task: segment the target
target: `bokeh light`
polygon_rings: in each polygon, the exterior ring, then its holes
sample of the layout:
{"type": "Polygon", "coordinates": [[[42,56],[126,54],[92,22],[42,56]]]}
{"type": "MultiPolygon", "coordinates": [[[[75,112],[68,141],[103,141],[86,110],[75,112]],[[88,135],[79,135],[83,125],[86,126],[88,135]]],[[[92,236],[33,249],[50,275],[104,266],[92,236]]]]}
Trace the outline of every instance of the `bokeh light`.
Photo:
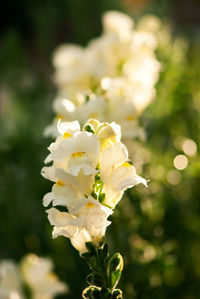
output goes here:
{"type": "Polygon", "coordinates": [[[186,156],[184,155],[177,155],[174,159],[173,161],[174,165],[178,170],[182,170],[186,168],[188,164],[188,160],[186,156]]]}

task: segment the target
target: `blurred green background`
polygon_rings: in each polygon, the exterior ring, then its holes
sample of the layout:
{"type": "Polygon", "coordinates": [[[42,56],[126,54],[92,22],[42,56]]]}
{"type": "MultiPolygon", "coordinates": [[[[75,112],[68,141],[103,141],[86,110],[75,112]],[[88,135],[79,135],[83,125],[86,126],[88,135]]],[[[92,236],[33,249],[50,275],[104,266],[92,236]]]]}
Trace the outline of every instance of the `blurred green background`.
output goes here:
{"type": "Polygon", "coordinates": [[[41,177],[40,173],[50,140],[43,137],[43,130],[51,121],[53,117],[51,104],[56,91],[52,81],[51,55],[56,46],[63,42],[77,43],[84,45],[92,38],[101,34],[101,16],[103,12],[111,9],[126,12],[136,20],[148,12],[157,16],[171,29],[171,37],[169,42],[164,43],[158,47],[157,56],[162,64],[162,70],[157,87],[157,98],[143,114],[140,120],[147,133],[147,140],[143,143],[135,140],[135,165],[142,176],[150,180],[148,190],[141,186],[128,191],[116,210],[112,219],[112,225],[108,228],[107,239],[112,252],[118,251],[124,256],[125,266],[119,287],[123,290],[125,298],[157,299],[178,298],[189,299],[200,298],[200,158],[198,154],[200,138],[200,1],[134,0],[117,1],[113,0],[80,0],[38,1],[16,0],[2,4],[0,43],[0,161],[1,168],[0,183],[0,259],[11,258],[19,261],[28,251],[43,256],[49,256],[53,259],[57,273],[61,279],[68,283],[71,291],[68,295],[57,297],[76,299],[81,297],[81,290],[86,286],[85,277],[89,271],[86,263],[72,247],[68,240],[62,237],[52,241],[50,227],[42,202],[43,195],[50,190],[51,184],[41,177]],[[174,158],[178,155],[184,155],[187,166],[182,170],[177,170],[174,158]],[[193,140],[188,150],[184,141],[193,140]]]}

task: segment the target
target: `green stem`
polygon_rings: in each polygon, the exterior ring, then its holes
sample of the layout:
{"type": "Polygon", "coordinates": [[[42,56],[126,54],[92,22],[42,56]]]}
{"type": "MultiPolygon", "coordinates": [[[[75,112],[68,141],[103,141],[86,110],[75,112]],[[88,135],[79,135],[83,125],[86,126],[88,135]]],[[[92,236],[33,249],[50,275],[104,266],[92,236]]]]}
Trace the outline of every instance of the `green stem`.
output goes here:
{"type": "Polygon", "coordinates": [[[108,248],[107,244],[102,244],[98,247],[91,243],[85,243],[88,250],[83,256],[87,261],[92,272],[88,277],[88,283],[91,285],[83,291],[83,298],[100,299],[107,299],[122,298],[122,293],[119,289],[115,289],[120,278],[123,265],[123,259],[119,253],[114,254],[112,257],[109,257],[108,252],[108,248]]]}

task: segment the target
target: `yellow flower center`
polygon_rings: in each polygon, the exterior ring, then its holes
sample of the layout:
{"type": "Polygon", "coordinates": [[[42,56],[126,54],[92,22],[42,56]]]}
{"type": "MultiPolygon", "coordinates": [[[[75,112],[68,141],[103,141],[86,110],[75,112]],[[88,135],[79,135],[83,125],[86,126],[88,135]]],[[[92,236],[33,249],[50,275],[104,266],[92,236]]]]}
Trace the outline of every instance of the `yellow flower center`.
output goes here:
{"type": "Polygon", "coordinates": [[[65,185],[65,184],[62,180],[58,180],[56,183],[57,186],[61,186],[60,187],[65,185]]]}
{"type": "Polygon", "coordinates": [[[63,137],[67,139],[67,138],[71,138],[72,136],[73,135],[67,132],[66,131],[63,135],[63,137]]]}
{"type": "Polygon", "coordinates": [[[90,202],[89,201],[86,205],[87,208],[93,208],[94,206],[94,204],[90,202]]]}
{"type": "Polygon", "coordinates": [[[56,118],[59,119],[63,119],[63,116],[61,115],[57,115],[56,118]]]}
{"type": "Polygon", "coordinates": [[[72,157],[77,158],[82,158],[84,152],[74,152],[76,153],[72,153],[72,157]]]}
{"type": "Polygon", "coordinates": [[[122,164],[122,166],[128,168],[132,166],[127,162],[126,162],[122,164]]]}
{"type": "Polygon", "coordinates": [[[134,117],[130,115],[131,116],[127,116],[126,119],[127,121],[131,121],[134,120],[134,117]]]}

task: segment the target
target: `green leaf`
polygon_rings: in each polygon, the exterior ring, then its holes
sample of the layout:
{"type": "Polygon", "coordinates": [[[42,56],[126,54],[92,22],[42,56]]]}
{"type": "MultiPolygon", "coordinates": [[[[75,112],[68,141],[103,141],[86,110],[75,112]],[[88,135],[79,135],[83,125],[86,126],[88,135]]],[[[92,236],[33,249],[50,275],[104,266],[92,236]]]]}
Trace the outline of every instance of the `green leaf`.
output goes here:
{"type": "Polygon", "coordinates": [[[109,272],[110,274],[115,271],[118,270],[121,272],[123,269],[123,259],[121,255],[119,254],[121,253],[117,253],[113,255],[110,259],[108,264],[109,270],[109,272]]]}
{"type": "Polygon", "coordinates": [[[112,289],[114,289],[118,283],[118,282],[120,278],[123,267],[123,260],[122,256],[118,253],[116,253],[109,259],[108,266],[108,272],[110,280],[110,283],[112,287],[112,289]]]}
{"type": "Polygon", "coordinates": [[[111,285],[113,289],[117,286],[119,280],[121,275],[121,271],[119,270],[116,271],[111,274],[111,285]]]}

